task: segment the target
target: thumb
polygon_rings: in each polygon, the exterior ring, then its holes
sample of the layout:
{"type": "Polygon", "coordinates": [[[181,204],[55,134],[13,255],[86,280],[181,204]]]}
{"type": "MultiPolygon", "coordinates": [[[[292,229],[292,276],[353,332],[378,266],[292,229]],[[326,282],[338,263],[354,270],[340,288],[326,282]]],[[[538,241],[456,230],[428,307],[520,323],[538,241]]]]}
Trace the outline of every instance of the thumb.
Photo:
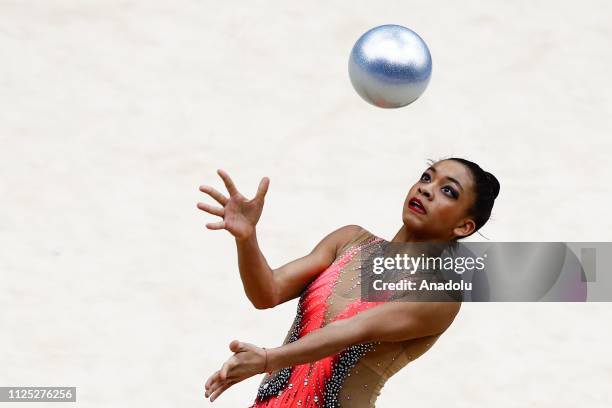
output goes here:
{"type": "Polygon", "coordinates": [[[242,344],[237,340],[233,340],[229,345],[230,351],[234,352],[234,353],[239,351],[242,347],[242,344]]]}
{"type": "Polygon", "coordinates": [[[268,177],[263,177],[258,187],[256,195],[257,198],[264,198],[268,190],[269,185],[270,181],[268,177]]]}

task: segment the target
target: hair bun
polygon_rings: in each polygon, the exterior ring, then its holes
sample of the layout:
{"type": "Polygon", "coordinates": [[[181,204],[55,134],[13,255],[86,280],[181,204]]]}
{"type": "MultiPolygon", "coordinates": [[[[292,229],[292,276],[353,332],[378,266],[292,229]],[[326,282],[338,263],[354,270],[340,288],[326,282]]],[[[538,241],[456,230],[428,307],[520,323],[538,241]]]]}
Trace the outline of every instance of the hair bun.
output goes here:
{"type": "Polygon", "coordinates": [[[499,194],[500,188],[500,184],[496,177],[492,174],[489,172],[485,172],[485,175],[488,182],[490,186],[493,198],[496,199],[499,194]]]}

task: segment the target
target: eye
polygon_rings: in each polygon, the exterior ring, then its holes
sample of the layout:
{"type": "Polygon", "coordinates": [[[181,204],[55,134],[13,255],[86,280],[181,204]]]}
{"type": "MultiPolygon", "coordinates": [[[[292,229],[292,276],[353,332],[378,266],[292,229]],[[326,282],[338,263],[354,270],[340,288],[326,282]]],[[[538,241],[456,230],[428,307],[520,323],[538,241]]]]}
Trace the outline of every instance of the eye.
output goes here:
{"type": "Polygon", "coordinates": [[[446,186],[441,189],[445,190],[446,189],[450,195],[452,197],[456,199],[458,196],[458,192],[454,189],[448,186],[446,186]]]}
{"type": "MultiPolygon", "coordinates": [[[[454,199],[458,198],[459,193],[453,188],[449,186],[444,186],[442,189],[448,196],[454,198],[454,199]]],[[[430,181],[431,179],[430,175],[426,172],[424,172],[421,177],[419,181],[430,181]]]]}

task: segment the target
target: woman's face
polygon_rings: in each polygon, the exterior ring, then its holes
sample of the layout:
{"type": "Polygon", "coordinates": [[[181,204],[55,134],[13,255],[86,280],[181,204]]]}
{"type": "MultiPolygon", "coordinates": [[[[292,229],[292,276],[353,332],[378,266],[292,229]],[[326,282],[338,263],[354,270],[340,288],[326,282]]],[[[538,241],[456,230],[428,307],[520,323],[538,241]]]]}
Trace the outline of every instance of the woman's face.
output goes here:
{"type": "Polygon", "coordinates": [[[474,202],[475,198],[473,180],[470,170],[462,164],[453,160],[444,160],[438,162],[427,169],[409,191],[403,207],[403,222],[410,234],[425,240],[450,240],[456,237],[467,236],[476,228],[473,218],[468,215],[468,211],[474,202]]]}

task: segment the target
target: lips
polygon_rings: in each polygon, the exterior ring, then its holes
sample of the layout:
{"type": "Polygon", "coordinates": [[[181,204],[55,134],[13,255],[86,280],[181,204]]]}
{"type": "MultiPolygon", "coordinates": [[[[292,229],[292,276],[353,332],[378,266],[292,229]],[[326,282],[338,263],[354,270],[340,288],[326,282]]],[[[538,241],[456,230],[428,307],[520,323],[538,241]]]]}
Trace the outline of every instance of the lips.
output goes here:
{"type": "Polygon", "coordinates": [[[414,197],[409,200],[408,207],[415,212],[422,214],[426,214],[427,212],[423,204],[418,198],[414,197]]]}

